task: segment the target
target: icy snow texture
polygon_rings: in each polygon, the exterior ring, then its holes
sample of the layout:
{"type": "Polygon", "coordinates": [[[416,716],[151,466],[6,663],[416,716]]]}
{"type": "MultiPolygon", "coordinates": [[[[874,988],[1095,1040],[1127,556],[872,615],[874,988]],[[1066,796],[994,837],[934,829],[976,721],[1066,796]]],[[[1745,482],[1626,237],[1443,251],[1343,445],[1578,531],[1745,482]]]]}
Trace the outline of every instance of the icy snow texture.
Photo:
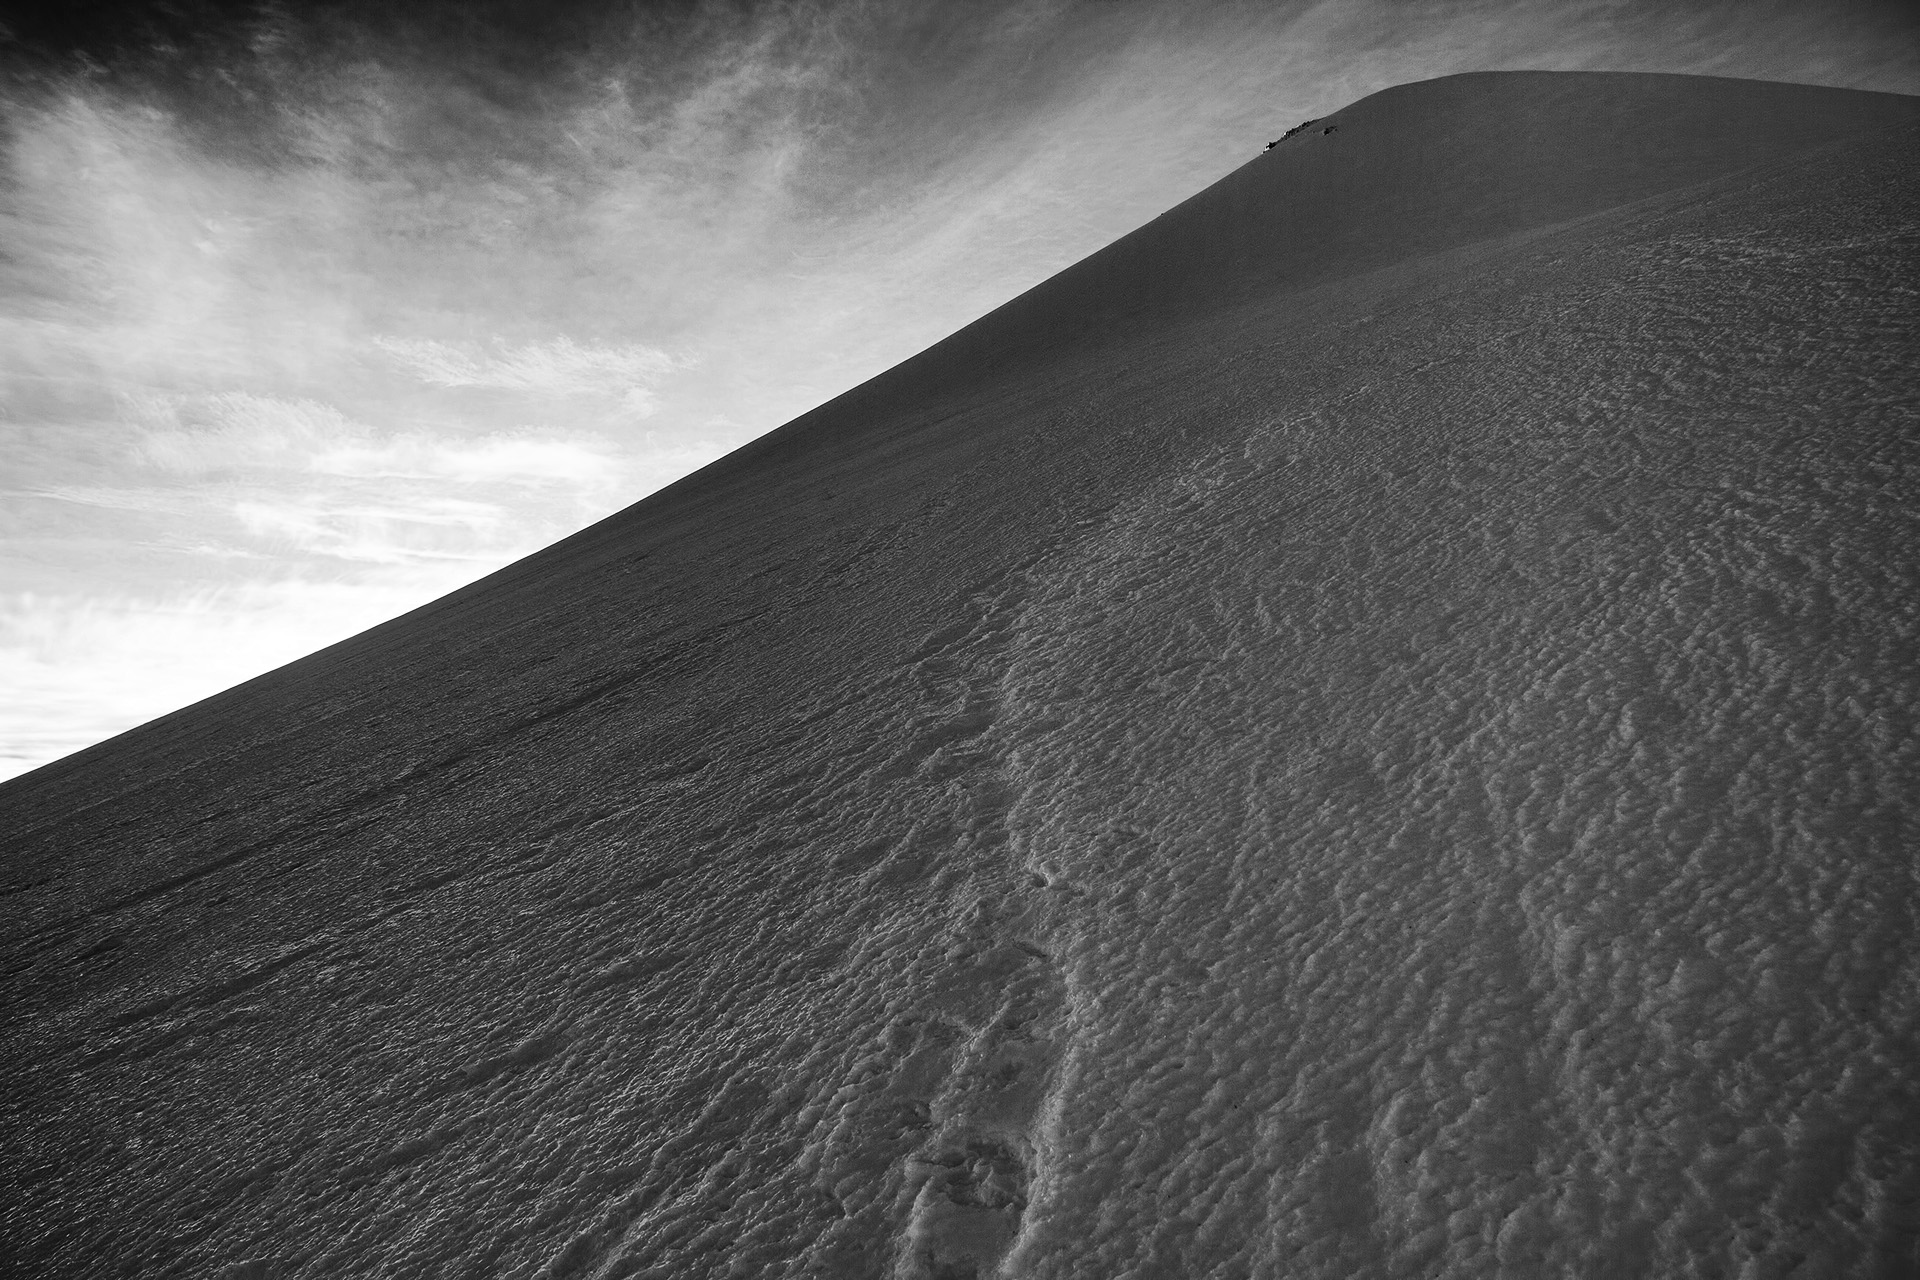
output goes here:
{"type": "Polygon", "coordinates": [[[1915,878],[1920,599],[1920,176],[1913,100],[1680,78],[1517,75],[1442,80],[1365,100],[947,343],[631,511],[417,614],[0,789],[7,868],[4,1243],[42,1275],[311,1276],[1904,1276],[1920,1261],[1920,925],[1915,878]],[[1593,142],[1649,110],[1610,160],[1593,142]]]}

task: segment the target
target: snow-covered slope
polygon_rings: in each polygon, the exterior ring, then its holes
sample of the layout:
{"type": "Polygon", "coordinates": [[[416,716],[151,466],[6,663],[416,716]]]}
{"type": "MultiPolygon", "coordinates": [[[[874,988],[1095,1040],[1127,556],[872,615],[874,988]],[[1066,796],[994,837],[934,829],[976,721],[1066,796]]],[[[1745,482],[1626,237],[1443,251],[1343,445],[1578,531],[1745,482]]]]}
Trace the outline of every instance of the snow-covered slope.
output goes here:
{"type": "Polygon", "coordinates": [[[40,1274],[222,1276],[1202,1276],[1903,1274],[1920,1230],[1920,903],[1915,884],[1920,567],[1919,101],[1716,79],[1532,74],[1454,77],[1367,98],[916,359],[618,516],[421,612],[1,788],[7,1016],[0,1206],[7,1250],[40,1274]]]}

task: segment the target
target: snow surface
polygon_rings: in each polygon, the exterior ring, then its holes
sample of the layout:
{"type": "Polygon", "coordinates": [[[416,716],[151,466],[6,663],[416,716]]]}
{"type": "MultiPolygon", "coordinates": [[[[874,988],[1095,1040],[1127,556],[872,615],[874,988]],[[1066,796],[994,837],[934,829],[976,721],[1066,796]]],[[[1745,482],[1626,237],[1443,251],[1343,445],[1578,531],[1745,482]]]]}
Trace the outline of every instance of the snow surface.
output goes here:
{"type": "Polygon", "coordinates": [[[1905,1276],[1920,1263],[1920,895],[1916,894],[1920,584],[1919,101],[1681,77],[1508,75],[1432,81],[1365,100],[926,354],[619,516],[407,618],[0,788],[7,1019],[0,1208],[8,1254],[43,1275],[583,1277],[1905,1276]]]}

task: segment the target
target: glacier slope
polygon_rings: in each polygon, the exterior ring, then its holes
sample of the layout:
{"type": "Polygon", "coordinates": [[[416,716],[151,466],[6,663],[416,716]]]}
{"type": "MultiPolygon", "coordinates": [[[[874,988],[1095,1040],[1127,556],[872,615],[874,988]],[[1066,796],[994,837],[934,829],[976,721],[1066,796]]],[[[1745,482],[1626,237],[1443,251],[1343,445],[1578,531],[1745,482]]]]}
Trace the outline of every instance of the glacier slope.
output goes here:
{"type": "MultiPolygon", "coordinates": [[[[1899,1274],[1913,1262],[1920,1195],[1914,796],[1920,394],[1912,371],[1920,198],[1911,110],[1844,97],[1877,123],[1686,186],[1675,178],[1353,262],[1353,271],[1157,308],[1120,267],[1065,282],[650,502],[448,601],[0,790],[7,852],[8,1247],[50,1273],[267,1276],[1090,1276],[1899,1274]],[[1118,292],[1110,327],[1019,358],[1008,328],[1054,335],[1054,309],[1118,292]]],[[[1492,77],[1451,111],[1549,115],[1529,84],[1492,77]]],[[[1363,121],[1308,144],[1369,146],[1363,121]]],[[[1136,261],[1165,229],[1106,252],[1136,261]]]]}

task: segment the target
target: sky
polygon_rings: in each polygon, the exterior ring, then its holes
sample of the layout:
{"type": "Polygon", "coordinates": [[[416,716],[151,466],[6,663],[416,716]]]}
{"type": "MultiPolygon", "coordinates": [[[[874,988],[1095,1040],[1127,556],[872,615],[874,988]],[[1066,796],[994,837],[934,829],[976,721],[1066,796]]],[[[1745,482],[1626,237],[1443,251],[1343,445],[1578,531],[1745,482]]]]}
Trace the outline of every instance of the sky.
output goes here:
{"type": "Polygon", "coordinates": [[[1694,72],[1920,93],[1920,22],[1904,4],[1488,0],[1455,3],[1048,0],[630,4],[532,0],[395,5],[90,0],[0,30],[0,780],[245,680],[426,602],[613,512],[889,367],[1226,175],[1291,125],[1393,84],[1462,71],[1529,68],[1694,72]]]}

